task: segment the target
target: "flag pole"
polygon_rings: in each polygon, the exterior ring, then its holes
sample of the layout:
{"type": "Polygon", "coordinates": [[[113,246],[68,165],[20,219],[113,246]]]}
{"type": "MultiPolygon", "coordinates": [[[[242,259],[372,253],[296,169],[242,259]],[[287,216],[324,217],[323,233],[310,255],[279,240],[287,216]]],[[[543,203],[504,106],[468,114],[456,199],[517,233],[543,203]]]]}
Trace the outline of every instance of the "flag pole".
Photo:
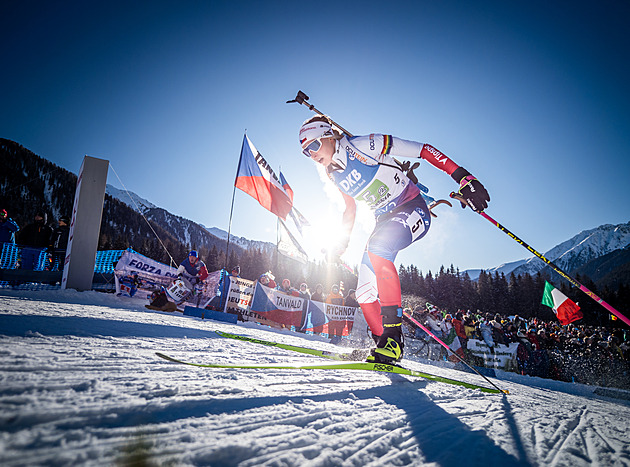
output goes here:
{"type": "MultiPolygon", "coordinates": [[[[630,319],[617,310],[582,284],[570,276],[556,265],[509,230],[483,211],[478,213],[490,222],[544,262],[572,285],[580,290],[605,308],[610,313],[623,321],[630,326],[630,319]]],[[[464,198],[456,193],[452,192],[450,197],[458,200],[466,205],[464,198]]]]}
{"type": "Polygon", "coordinates": [[[239,161],[235,178],[233,186],[233,193],[231,202],[231,206],[229,219],[227,243],[226,248],[225,267],[226,271],[228,269],[229,253],[230,240],[231,232],[231,228],[233,213],[233,209],[235,197],[236,185],[237,180],[240,169],[242,158],[243,149],[245,142],[246,134],[245,130],[242,146],[241,152],[239,156],[239,161]]]}

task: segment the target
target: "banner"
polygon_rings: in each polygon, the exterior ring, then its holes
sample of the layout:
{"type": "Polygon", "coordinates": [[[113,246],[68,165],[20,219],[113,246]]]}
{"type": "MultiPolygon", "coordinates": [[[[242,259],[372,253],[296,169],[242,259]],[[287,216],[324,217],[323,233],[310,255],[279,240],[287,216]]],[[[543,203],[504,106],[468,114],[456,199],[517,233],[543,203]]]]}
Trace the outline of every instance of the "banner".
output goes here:
{"type": "Polygon", "coordinates": [[[490,352],[489,348],[485,342],[480,340],[470,339],[467,343],[468,350],[474,355],[484,359],[484,364],[486,367],[506,370],[506,371],[510,371],[517,367],[516,359],[516,355],[519,343],[511,343],[507,346],[502,344],[496,344],[494,348],[494,353],[490,352]]]}
{"type": "Polygon", "coordinates": [[[254,282],[246,279],[230,276],[225,277],[229,280],[227,296],[223,312],[235,314],[244,319],[251,304],[254,291],[254,282]]]}
{"type": "Polygon", "coordinates": [[[305,310],[309,302],[302,298],[286,294],[277,290],[264,286],[261,284],[257,284],[251,306],[251,319],[265,324],[265,321],[292,326],[301,329],[305,310]]]}
{"type": "Polygon", "coordinates": [[[326,333],[330,336],[348,336],[352,329],[357,308],[312,301],[308,301],[308,306],[307,313],[304,325],[304,330],[316,333],[326,333]]]}
{"type": "MultiPolygon", "coordinates": [[[[114,273],[117,295],[122,296],[148,298],[154,292],[160,291],[161,287],[168,288],[177,276],[177,269],[151,259],[134,251],[126,250],[117,262],[114,273]]],[[[214,271],[200,285],[195,294],[190,296],[187,300],[179,305],[183,306],[188,305],[196,307],[208,302],[216,295],[220,277],[220,271],[214,271]]]]}

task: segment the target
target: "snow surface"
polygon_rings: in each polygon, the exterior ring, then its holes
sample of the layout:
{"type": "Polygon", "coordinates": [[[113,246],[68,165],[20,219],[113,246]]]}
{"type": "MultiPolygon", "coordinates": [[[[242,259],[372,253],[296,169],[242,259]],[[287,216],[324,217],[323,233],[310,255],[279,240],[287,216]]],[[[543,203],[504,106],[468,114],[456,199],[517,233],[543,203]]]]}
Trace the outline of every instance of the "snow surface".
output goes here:
{"type": "MultiPolygon", "coordinates": [[[[322,349],[339,350],[320,337],[297,335],[248,323],[236,325],[146,310],[143,301],[94,292],[0,290],[0,465],[110,465],[143,462],[147,465],[277,466],[290,465],[325,466],[437,465],[444,466],[583,465],[630,466],[630,401],[596,395],[592,387],[500,372],[494,383],[510,391],[510,395],[485,394],[475,390],[398,375],[342,370],[257,370],[205,369],[170,363],[155,356],[156,351],[196,362],[320,363],[324,360],[256,344],[217,337],[215,329],[322,349]]],[[[479,376],[405,359],[406,367],[487,385],[479,376]]]]}

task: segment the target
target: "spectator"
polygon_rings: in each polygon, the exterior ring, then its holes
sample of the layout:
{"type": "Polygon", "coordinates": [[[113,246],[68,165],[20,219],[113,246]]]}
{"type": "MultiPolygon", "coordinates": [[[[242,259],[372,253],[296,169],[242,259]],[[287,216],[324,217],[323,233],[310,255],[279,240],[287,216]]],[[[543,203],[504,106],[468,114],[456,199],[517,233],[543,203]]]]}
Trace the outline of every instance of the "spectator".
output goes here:
{"type": "Polygon", "coordinates": [[[49,250],[52,254],[52,266],[53,270],[63,270],[65,260],[70,228],[69,227],[70,222],[68,216],[61,216],[58,222],[58,227],[53,232],[51,236],[49,250]]]}
{"type": "Polygon", "coordinates": [[[185,283],[190,289],[202,282],[208,277],[208,272],[205,264],[202,260],[198,258],[198,253],[196,250],[192,250],[184,261],[180,265],[177,271],[178,278],[183,279],[185,283]]]}
{"type": "Polygon", "coordinates": [[[344,302],[345,306],[352,307],[359,307],[359,304],[356,298],[356,290],[351,288],[348,292],[347,296],[345,297],[344,302]]]}
{"type": "MultiPolygon", "coordinates": [[[[209,275],[205,264],[198,256],[198,252],[195,250],[190,251],[188,256],[180,265],[177,270],[177,278],[181,280],[189,291],[194,295],[198,295],[200,299],[199,291],[202,289],[202,283],[209,275]]],[[[190,294],[181,300],[182,302],[190,298],[190,294]]]]}
{"type": "Polygon", "coordinates": [[[427,317],[427,326],[431,332],[439,339],[442,339],[443,336],[441,324],[441,315],[437,308],[432,307],[427,317]]]}
{"type": "Polygon", "coordinates": [[[145,307],[152,310],[172,312],[177,310],[177,306],[173,302],[169,301],[166,292],[163,286],[159,291],[155,291],[151,294],[150,299],[151,300],[149,305],[145,305],[145,307]]]}
{"type": "Polygon", "coordinates": [[[2,209],[0,212],[0,252],[3,243],[15,243],[15,232],[19,230],[17,223],[10,218],[8,216],[6,209],[2,209]]]}
{"type": "Polygon", "coordinates": [[[443,338],[446,339],[448,338],[452,328],[453,328],[452,319],[452,315],[448,314],[444,315],[444,319],[440,322],[440,326],[442,333],[443,338]]]}
{"type": "Polygon", "coordinates": [[[529,368],[529,360],[531,355],[533,351],[533,347],[526,334],[524,329],[518,331],[516,336],[519,343],[516,356],[518,368],[518,372],[523,375],[528,374],[529,368]]]}
{"type": "MultiPolygon", "coordinates": [[[[417,305],[412,314],[412,317],[421,324],[427,328],[427,321],[428,312],[425,308],[417,305]]],[[[429,335],[421,328],[414,325],[412,326],[415,327],[414,337],[417,339],[421,339],[425,340],[429,339],[429,335]]]]}
{"type": "Polygon", "coordinates": [[[326,298],[325,303],[337,305],[344,305],[344,299],[340,292],[339,291],[339,287],[337,284],[333,284],[331,288],[331,292],[330,293],[326,298]]]}
{"type": "Polygon", "coordinates": [[[315,291],[311,296],[311,300],[314,301],[321,302],[325,302],[326,297],[325,296],[323,292],[323,288],[322,284],[317,284],[315,290],[315,291]]]}
{"type": "Polygon", "coordinates": [[[218,307],[214,298],[211,302],[215,309],[217,309],[221,311],[225,310],[226,301],[229,293],[230,279],[231,278],[235,279],[240,277],[240,266],[236,265],[231,268],[231,272],[228,276],[227,270],[223,269],[218,289],[219,300],[218,301],[218,307]]]}
{"type": "MultiPolygon", "coordinates": [[[[338,344],[341,340],[341,336],[343,335],[343,331],[345,324],[340,321],[330,321],[328,324],[329,336],[331,339],[331,343],[338,344]]],[[[333,305],[344,306],[344,299],[342,295],[339,290],[339,285],[333,284],[331,288],[331,292],[326,298],[325,303],[333,305]]]]}
{"type": "Polygon", "coordinates": [[[453,326],[460,341],[462,348],[466,348],[467,337],[463,321],[463,315],[461,311],[458,311],[452,321],[453,326]]]}
{"type": "Polygon", "coordinates": [[[506,341],[504,333],[501,322],[501,317],[497,314],[489,323],[492,327],[492,338],[495,344],[501,344],[506,345],[506,341]]]}
{"type": "Polygon", "coordinates": [[[42,211],[38,211],[34,217],[34,222],[27,225],[17,233],[17,238],[18,242],[22,247],[21,264],[21,268],[26,269],[35,269],[38,265],[40,255],[43,250],[48,248],[52,230],[46,225],[47,219],[46,213],[42,211]]]}
{"type": "Polygon", "coordinates": [[[301,283],[298,292],[300,297],[306,300],[310,300],[311,296],[310,292],[306,283],[301,283]]]}
{"type": "Polygon", "coordinates": [[[493,326],[491,325],[489,320],[485,319],[480,322],[479,328],[482,338],[488,347],[491,353],[494,353],[494,349],[495,345],[493,338],[493,326]]]}
{"type": "Polygon", "coordinates": [[[299,293],[295,288],[291,287],[291,284],[289,279],[283,279],[281,285],[277,287],[277,290],[291,296],[299,296],[299,293]]]}
{"type": "Polygon", "coordinates": [[[536,350],[540,350],[541,346],[536,333],[536,329],[534,328],[530,328],[528,332],[527,337],[531,343],[535,351],[536,350]]]}
{"type": "Polygon", "coordinates": [[[463,323],[466,336],[467,339],[476,339],[480,338],[480,337],[477,331],[477,326],[474,320],[472,315],[467,314],[464,319],[463,323]]]}
{"type": "Polygon", "coordinates": [[[270,288],[274,288],[274,290],[277,286],[277,285],[271,272],[266,272],[261,275],[258,280],[260,284],[270,288]]]}

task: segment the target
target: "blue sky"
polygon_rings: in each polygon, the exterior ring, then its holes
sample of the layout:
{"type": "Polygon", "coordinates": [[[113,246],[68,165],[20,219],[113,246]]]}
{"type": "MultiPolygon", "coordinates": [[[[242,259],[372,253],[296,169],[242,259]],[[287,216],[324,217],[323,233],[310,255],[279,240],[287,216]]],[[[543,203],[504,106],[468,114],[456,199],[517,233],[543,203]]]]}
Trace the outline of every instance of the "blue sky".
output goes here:
{"type": "MultiPolygon", "coordinates": [[[[175,214],[227,230],[233,185],[244,131],[277,172],[280,167],[295,193],[295,204],[315,226],[306,243],[311,252],[332,241],[340,214],[336,201],[326,191],[313,163],[301,155],[296,132],[310,113],[306,107],[287,103],[300,88],[311,97],[310,102],[355,134],[385,133],[434,145],[478,177],[489,190],[492,200],[486,212],[542,252],[586,229],[630,221],[630,208],[626,200],[630,167],[630,37],[627,33],[630,10],[628,2],[340,2],[315,4],[311,2],[24,2],[0,6],[5,26],[0,33],[2,109],[0,113],[0,136],[13,140],[76,174],[85,155],[108,159],[128,189],[175,214]]],[[[397,263],[415,264],[424,272],[453,264],[461,269],[487,268],[529,256],[526,251],[480,216],[458,207],[441,207],[428,236],[400,253],[397,263]]],[[[257,240],[276,241],[276,218],[241,191],[236,193],[232,233],[257,240]]],[[[455,185],[449,177],[423,162],[417,174],[435,198],[446,198],[455,185]]],[[[357,225],[346,261],[357,264],[370,228],[369,219],[357,225]]],[[[122,189],[112,170],[108,182],[122,189]]]]}

